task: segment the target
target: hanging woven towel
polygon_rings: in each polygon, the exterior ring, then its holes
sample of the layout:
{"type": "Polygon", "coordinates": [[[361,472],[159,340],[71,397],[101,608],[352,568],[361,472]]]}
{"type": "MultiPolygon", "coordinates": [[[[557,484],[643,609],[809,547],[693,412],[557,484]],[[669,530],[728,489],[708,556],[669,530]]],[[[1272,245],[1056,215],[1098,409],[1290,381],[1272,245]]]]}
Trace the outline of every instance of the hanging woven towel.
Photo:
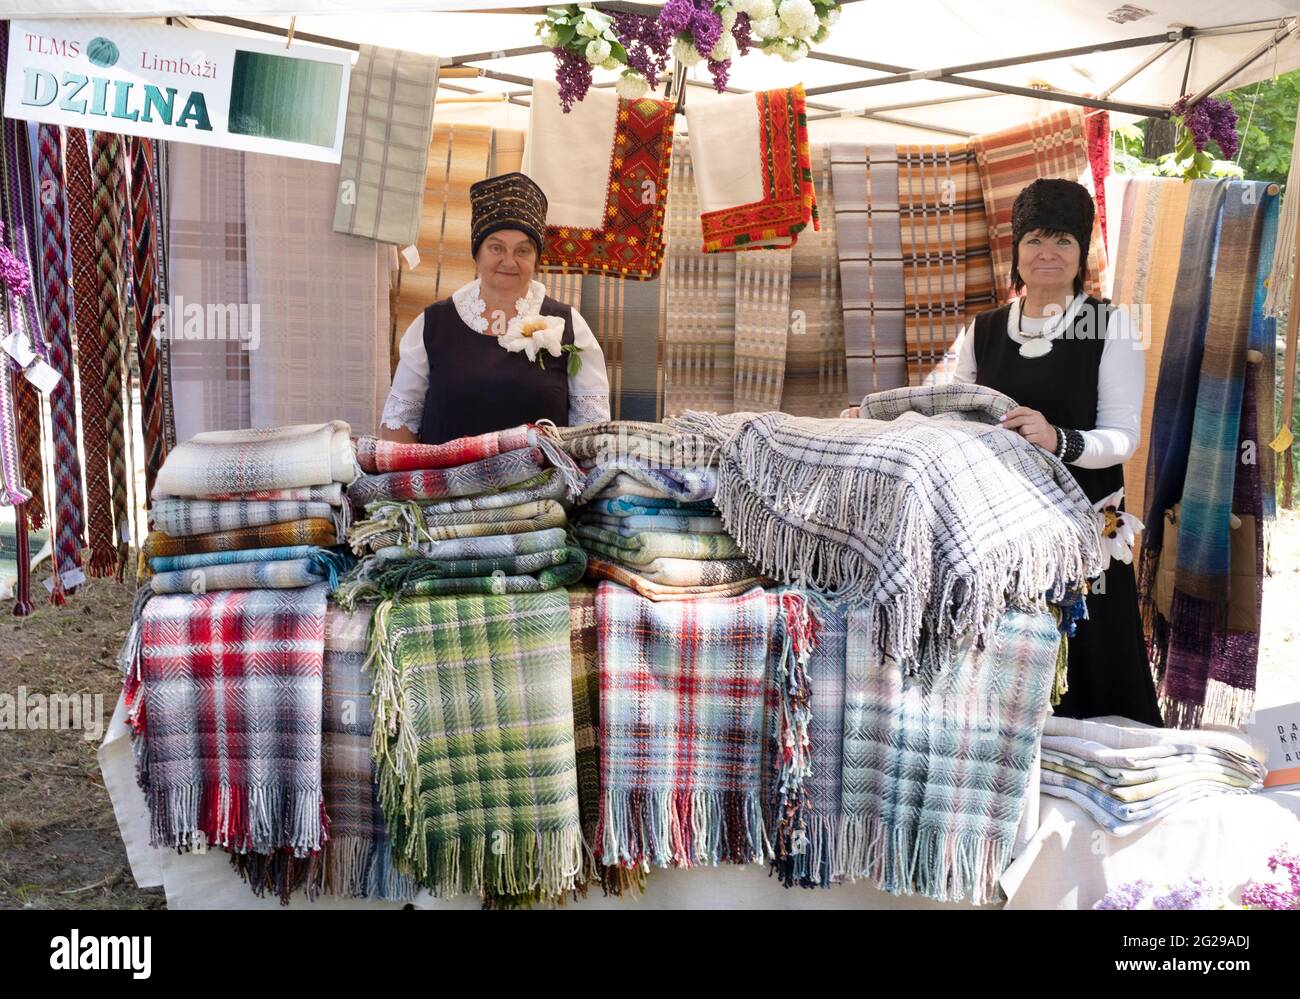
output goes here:
{"type": "Polygon", "coordinates": [[[625,100],[608,90],[594,89],[566,115],[560,105],[557,83],[549,79],[534,80],[533,100],[522,168],[546,193],[549,205],[540,269],[589,274],[601,274],[641,280],[658,276],[664,256],[664,224],[674,122],[673,102],[648,98],[625,100]]]}
{"type": "Polygon", "coordinates": [[[334,232],[366,237],[404,247],[415,243],[418,238],[438,79],[439,57],[363,44],[350,76],[347,112],[333,225],[334,232]]]}
{"type": "Polygon", "coordinates": [[[820,230],[812,173],[803,87],[800,83],[793,87],[694,103],[687,111],[692,157],[695,164],[704,252],[794,246],[798,235],[809,223],[820,230]]]}

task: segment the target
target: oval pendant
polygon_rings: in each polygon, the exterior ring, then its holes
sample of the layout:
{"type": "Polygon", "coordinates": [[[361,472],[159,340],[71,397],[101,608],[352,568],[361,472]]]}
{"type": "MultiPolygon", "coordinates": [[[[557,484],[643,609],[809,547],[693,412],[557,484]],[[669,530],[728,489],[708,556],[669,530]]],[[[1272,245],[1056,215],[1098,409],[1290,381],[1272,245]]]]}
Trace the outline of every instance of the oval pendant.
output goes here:
{"type": "Polygon", "coordinates": [[[1038,338],[1026,342],[1020,345],[1019,349],[1019,353],[1022,357],[1029,358],[1036,358],[1044,356],[1051,351],[1052,347],[1051,341],[1044,338],[1038,338]]]}

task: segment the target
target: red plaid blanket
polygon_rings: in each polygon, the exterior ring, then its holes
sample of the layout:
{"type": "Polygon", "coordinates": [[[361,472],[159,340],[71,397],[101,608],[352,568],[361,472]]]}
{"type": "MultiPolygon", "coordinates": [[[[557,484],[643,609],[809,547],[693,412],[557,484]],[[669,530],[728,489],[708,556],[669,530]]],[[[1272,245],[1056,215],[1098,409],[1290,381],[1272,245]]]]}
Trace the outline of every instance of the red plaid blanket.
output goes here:
{"type": "MultiPolygon", "coordinates": [[[[326,585],[320,584],[296,590],[254,590],[159,596],[144,604],[139,621],[137,654],[129,655],[125,694],[134,735],[137,775],[151,812],[151,842],[158,847],[187,848],[210,843],[238,854],[259,854],[271,859],[317,857],[327,837],[327,820],[323,804],[321,746],[326,585]]],[[[267,867],[256,876],[279,878],[267,867]]]]}

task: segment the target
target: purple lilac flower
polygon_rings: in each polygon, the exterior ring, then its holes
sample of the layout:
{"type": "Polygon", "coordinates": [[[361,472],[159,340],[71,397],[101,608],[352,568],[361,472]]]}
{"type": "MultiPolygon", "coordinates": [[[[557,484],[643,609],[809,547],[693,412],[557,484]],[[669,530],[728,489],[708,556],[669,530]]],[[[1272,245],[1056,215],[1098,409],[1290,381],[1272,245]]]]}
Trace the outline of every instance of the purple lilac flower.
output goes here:
{"type": "MultiPolygon", "coordinates": [[[[30,286],[30,270],[7,246],[0,245],[0,278],[15,297],[25,296],[30,286]]],[[[0,221],[0,240],[3,240],[4,226],[0,221]]]]}
{"type": "Polygon", "coordinates": [[[572,104],[584,100],[592,81],[592,69],[583,57],[570,50],[562,48],[555,48],[551,49],[557,60],[556,78],[561,102],[565,113],[571,112],[572,104]]]}
{"type": "Polygon", "coordinates": [[[697,5],[691,20],[691,26],[695,47],[701,55],[707,57],[720,40],[723,28],[720,15],[714,12],[710,0],[697,0],[697,5]]]}
{"type": "Polygon", "coordinates": [[[1184,96],[1172,106],[1171,113],[1182,118],[1191,135],[1197,151],[1203,151],[1210,139],[1216,143],[1225,159],[1232,159],[1239,147],[1239,139],[1236,129],[1238,121],[1237,113],[1229,102],[1207,97],[1193,105],[1188,106],[1188,98],[1184,96]]]}
{"type": "Polygon", "coordinates": [[[668,61],[674,32],[664,25],[661,18],[655,18],[634,14],[621,13],[613,15],[613,30],[628,53],[627,65],[640,73],[648,80],[652,88],[656,87],[668,61]]]}
{"type": "Polygon", "coordinates": [[[1092,907],[1096,910],[1131,910],[1139,908],[1153,888],[1151,883],[1143,879],[1123,884],[1109,892],[1092,907]]]}
{"type": "Polygon", "coordinates": [[[658,21],[671,35],[675,35],[686,30],[690,24],[695,13],[695,3],[691,0],[667,0],[659,12],[658,21]]]}
{"type": "Polygon", "coordinates": [[[1185,910],[1217,908],[1222,901],[1223,895],[1221,886],[1193,875],[1180,885],[1171,887],[1163,894],[1158,894],[1152,897],[1152,908],[1159,910],[1185,910]]]}
{"type": "Polygon", "coordinates": [[[1284,886],[1274,882],[1252,882],[1242,889],[1241,900],[1244,905],[1278,911],[1300,909],[1300,856],[1285,850],[1279,850],[1270,857],[1268,864],[1270,872],[1276,874],[1279,868],[1286,870],[1289,886],[1284,886]]]}
{"type": "Polygon", "coordinates": [[[715,90],[719,93],[725,92],[731,60],[716,61],[710,58],[707,62],[708,68],[712,76],[715,90]]]}
{"type": "Polygon", "coordinates": [[[732,28],[732,34],[737,44],[739,56],[747,55],[752,45],[751,30],[751,19],[749,14],[743,12],[738,14],[732,28]]]}

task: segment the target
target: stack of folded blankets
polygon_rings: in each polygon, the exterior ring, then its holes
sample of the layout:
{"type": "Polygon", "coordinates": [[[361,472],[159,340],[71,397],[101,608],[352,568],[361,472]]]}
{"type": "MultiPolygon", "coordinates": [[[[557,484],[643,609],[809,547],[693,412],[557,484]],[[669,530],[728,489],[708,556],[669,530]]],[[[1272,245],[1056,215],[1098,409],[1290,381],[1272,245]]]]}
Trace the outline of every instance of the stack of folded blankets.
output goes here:
{"type": "Polygon", "coordinates": [[[175,849],[215,846],[229,851],[235,866],[258,894],[271,890],[285,901],[300,886],[313,895],[322,888],[328,822],[323,784],[322,716],[328,581],[343,567],[343,555],[330,551],[348,518],[341,490],[357,473],[347,424],[337,423],[201,434],[172,451],[158,473],[151,515],[154,527],[144,546],[153,575],[141,588],[123,654],[124,694],[140,783],[151,815],[151,845],[175,849]]]}
{"type": "Polygon", "coordinates": [[[717,483],[716,472],[710,465],[714,447],[702,437],[671,430],[660,424],[631,421],[614,421],[561,430],[564,448],[585,474],[575,532],[579,544],[587,551],[589,577],[617,582],[652,600],[734,596],[766,581],[726,531],[713,501],[717,483]]]}
{"type": "Polygon", "coordinates": [[[1197,730],[1158,729],[1119,717],[1079,720],[1052,717],[1046,724],[1042,741],[1042,792],[1075,802],[1112,835],[1128,835],[1184,804],[1212,795],[1251,793],[1261,789],[1266,772],[1266,750],[1237,729],[1214,727],[1197,730]]]}
{"type": "Polygon", "coordinates": [[[148,587],[152,594],[196,593],[240,589],[289,589],[312,585],[327,579],[333,584],[347,560],[330,547],[342,544],[350,518],[344,489],[357,475],[347,424],[337,420],[331,423],[199,434],[173,451],[158,473],[149,514],[152,530],[142,546],[149,573],[148,587]]]}
{"type": "Polygon", "coordinates": [[[356,457],[363,473],[348,490],[353,505],[364,508],[364,517],[353,524],[347,539],[361,561],[337,591],[336,600],[347,608],[363,600],[389,600],[412,596],[541,592],[563,587],[583,577],[586,556],[569,538],[565,504],[578,493],[578,471],[552,438],[552,428],[525,425],[438,445],[404,444],[363,437],[356,442],[356,457]]]}

